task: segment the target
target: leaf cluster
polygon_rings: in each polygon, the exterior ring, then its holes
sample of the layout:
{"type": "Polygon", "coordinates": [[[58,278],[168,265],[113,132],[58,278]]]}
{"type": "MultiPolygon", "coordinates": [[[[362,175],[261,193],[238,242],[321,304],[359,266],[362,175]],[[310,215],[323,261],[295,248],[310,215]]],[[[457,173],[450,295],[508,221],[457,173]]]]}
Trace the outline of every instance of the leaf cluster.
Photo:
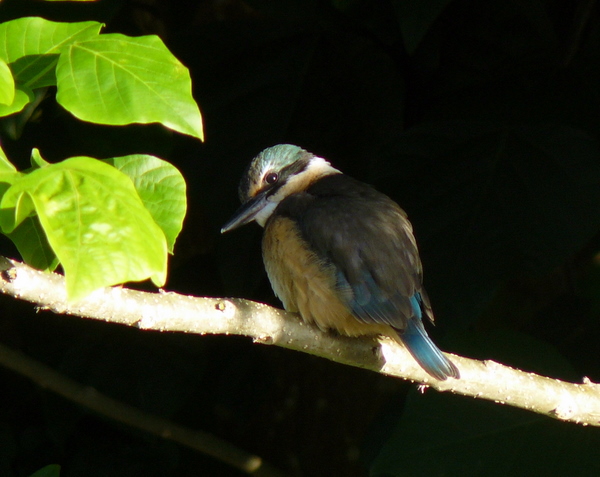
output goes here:
{"type": "MultiPolygon", "coordinates": [[[[31,156],[31,169],[18,171],[2,151],[0,155],[1,170],[0,229],[15,243],[25,262],[42,270],[53,270],[60,264],[66,276],[69,296],[76,299],[104,286],[150,278],[158,287],[165,284],[167,270],[167,252],[173,252],[175,240],[181,229],[186,208],[185,181],[175,167],[155,156],[133,155],[100,160],[88,157],[73,157],[50,165],[35,148],[31,156]]],[[[100,34],[101,23],[91,21],[68,23],[53,22],[37,17],[26,17],[0,24],[0,116],[5,117],[4,132],[16,138],[37,104],[36,100],[48,87],[56,87],[56,102],[80,120],[109,125],[158,122],[170,129],[202,139],[202,127],[199,109],[191,95],[191,80],[187,70],[156,36],[130,37],[119,34],[100,34]]]]}

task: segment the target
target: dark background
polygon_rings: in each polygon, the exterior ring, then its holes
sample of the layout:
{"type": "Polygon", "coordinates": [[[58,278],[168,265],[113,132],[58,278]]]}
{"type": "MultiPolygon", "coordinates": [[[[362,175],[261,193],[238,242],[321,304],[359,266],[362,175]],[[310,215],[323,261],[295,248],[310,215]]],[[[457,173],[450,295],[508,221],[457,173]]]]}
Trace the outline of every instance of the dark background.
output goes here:
{"type": "MultiPolygon", "coordinates": [[[[238,206],[236,185],[247,162],[263,148],[282,142],[294,143],[331,160],[336,167],[385,191],[406,209],[414,225],[437,322],[431,333],[442,349],[477,359],[489,359],[574,382],[600,379],[600,13],[600,4],[589,0],[414,0],[220,0],[106,0],[85,4],[7,0],[0,4],[1,20],[36,14],[57,21],[101,20],[107,33],[158,34],[190,70],[205,126],[205,144],[155,126],[101,127],[75,121],[48,96],[16,142],[2,135],[2,146],[19,168],[27,167],[32,146],[51,162],[77,155],[104,157],[151,152],[177,165],[188,182],[189,212],[172,261],[168,289],[198,296],[239,296],[278,305],[266,278],[260,256],[260,229],[254,225],[221,237],[218,230],[238,206]]],[[[414,385],[286,350],[252,344],[243,338],[152,333],[31,310],[32,306],[4,297],[0,299],[0,340],[108,395],[191,428],[208,431],[260,456],[294,476],[411,476],[600,475],[599,431],[464,397],[417,392],[414,385]]],[[[47,392],[14,373],[0,370],[0,476],[26,476],[48,463],[61,463],[63,476],[237,476],[242,474],[206,456],[104,419],[47,392]]],[[[3,254],[16,254],[5,242],[3,254]]]]}

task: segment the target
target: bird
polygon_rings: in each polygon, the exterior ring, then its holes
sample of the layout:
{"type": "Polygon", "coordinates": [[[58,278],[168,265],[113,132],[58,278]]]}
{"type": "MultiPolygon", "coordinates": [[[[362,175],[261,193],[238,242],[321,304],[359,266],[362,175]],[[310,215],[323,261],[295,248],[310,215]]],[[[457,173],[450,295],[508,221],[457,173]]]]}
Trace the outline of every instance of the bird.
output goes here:
{"type": "Polygon", "coordinates": [[[222,228],[222,234],[254,221],[264,228],[262,243],[263,262],[273,290],[287,311],[299,313],[304,321],[315,325],[323,331],[333,331],[346,336],[386,336],[403,345],[422,368],[435,379],[460,378],[459,370],[430,339],[423,324],[424,318],[433,324],[434,318],[429,298],[423,286],[422,265],[412,227],[405,213],[397,203],[371,186],[344,174],[326,160],[295,145],[279,144],[263,150],[250,163],[240,181],[238,192],[242,205],[222,228]]]}

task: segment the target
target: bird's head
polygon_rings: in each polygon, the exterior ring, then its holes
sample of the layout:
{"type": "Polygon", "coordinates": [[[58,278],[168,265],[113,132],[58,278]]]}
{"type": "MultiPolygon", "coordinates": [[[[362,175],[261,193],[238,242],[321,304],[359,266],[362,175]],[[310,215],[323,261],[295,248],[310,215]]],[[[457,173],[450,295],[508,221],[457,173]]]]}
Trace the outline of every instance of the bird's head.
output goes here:
{"type": "Polygon", "coordinates": [[[282,144],[265,149],[254,158],[242,177],[239,187],[239,195],[242,205],[228,222],[221,228],[221,233],[229,231],[254,221],[263,226],[281,201],[290,195],[304,190],[317,179],[324,176],[341,172],[334,168],[324,159],[316,156],[294,145],[282,144]]]}

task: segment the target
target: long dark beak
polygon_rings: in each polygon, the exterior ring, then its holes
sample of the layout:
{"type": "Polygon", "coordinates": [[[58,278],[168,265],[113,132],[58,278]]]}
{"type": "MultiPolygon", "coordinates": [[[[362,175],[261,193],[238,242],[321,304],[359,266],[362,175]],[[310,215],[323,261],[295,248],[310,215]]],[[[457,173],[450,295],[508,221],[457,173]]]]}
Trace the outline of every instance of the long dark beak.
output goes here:
{"type": "Polygon", "coordinates": [[[221,234],[235,229],[253,221],[258,213],[267,205],[267,190],[265,190],[243,204],[241,206],[235,213],[231,219],[221,228],[221,234]]]}

